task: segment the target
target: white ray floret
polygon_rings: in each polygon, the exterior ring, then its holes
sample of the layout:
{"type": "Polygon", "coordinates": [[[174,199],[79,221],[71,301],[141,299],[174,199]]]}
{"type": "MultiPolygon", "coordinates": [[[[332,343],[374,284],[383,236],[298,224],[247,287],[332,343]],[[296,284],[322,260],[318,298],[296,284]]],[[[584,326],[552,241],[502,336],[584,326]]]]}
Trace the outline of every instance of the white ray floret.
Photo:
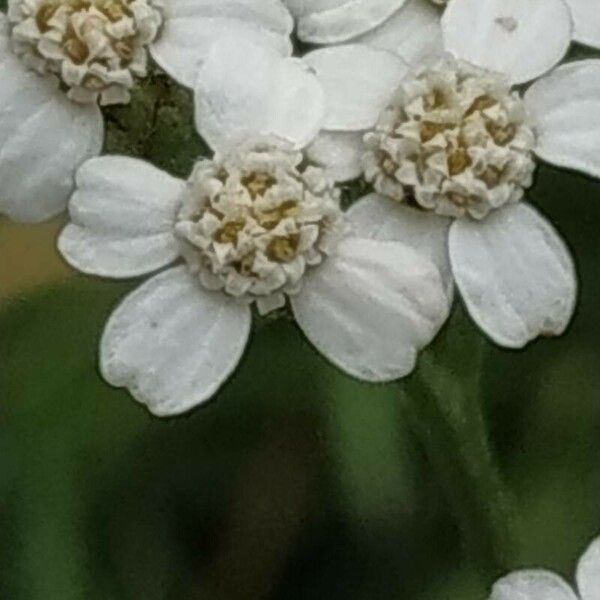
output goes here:
{"type": "Polygon", "coordinates": [[[558,575],[552,572],[540,569],[516,571],[497,581],[493,587],[489,600],[513,600],[517,598],[521,600],[597,600],[600,593],[600,537],[591,543],[579,560],[576,571],[576,584],[575,588],[558,575]]]}
{"type": "Polygon", "coordinates": [[[289,304],[296,321],[315,346],[333,363],[353,376],[370,381],[386,381],[407,375],[414,367],[418,351],[431,341],[448,315],[447,287],[437,267],[427,254],[395,240],[368,240],[341,212],[329,173],[308,164],[299,140],[309,144],[325,114],[323,94],[313,73],[303,72],[304,101],[310,109],[294,116],[285,107],[290,82],[298,82],[298,61],[255,48],[254,42],[223,38],[201,69],[196,97],[199,129],[221,133],[211,138],[215,157],[199,161],[187,182],[175,179],[142,161],[120,157],[103,157],[90,160],[78,171],[77,190],[70,203],[71,222],[58,239],[61,253],[74,267],[104,276],[123,277],[148,273],[177,261],[182,263],[155,276],[124,300],[108,322],[101,343],[101,370],[108,383],[128,388],[134,397],[157,415],[179,414],[210,398],[236,367],[248,339],[252,305],[265,314],[289,304]],[[227,86],[237,87],[247,79],[239,57],[253,55],[254,74],[266,85],[256,86],[251,95],[220,107],[218,113],[208,109],[227,86]]]}

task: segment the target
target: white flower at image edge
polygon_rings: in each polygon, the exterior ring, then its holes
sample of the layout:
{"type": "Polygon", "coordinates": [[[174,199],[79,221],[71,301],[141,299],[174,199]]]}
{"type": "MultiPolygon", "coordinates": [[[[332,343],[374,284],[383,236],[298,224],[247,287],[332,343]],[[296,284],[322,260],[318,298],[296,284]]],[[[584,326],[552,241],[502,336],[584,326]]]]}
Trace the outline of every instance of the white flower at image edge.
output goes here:
{"type": "Polygon", "coordinates": [[[526,190],[533,181],[536,159],[600,178],[600,60],[584,60],[558,65],[571,44],[573,29],[571,14],[564,0],[450,0],[441,24],[447,53],[409,65],[398,54],[356,43],[310,51],[303,60],[315,71],[326,92],[325,127],[306,152],[314,162],[348,179],[365,174],[379,192],[360,200],[349,209],[348,218],[371,239],[412,241],[413,246],[436,260],[450,287],[454,279],[473,319],[493,341],[508,348],[520,348],[539,336],[561,335],[570,322],[576,305],[577,281],[573,260],[562,238],[536,208],[526,202],[526,190]],[[510,86],[535,79],[524,94],[510,86]]]}
{"type": "Polygon", "coordinates": [[[225,31],[245,36],[268,45],[284,56],[290,55],[292,49],[289,37],[293,27],[291,16],[280,0],[134,0],[9,0],[7,14],[0,14],[0,213],[22,222],[41,222],[63,211],[73,188],[74,171],[85,160],[100,153],[105,139],[103,117],[98,105],[127,103],[136,82],[147,74],[148,54],[173,78],[182,85],[193,87],[198,69],[211,44],[225,31]]]}
{"type": "Polygon", "coordinates": [[[494,585],[489,600],[598,600],[600,596],[600,538],[596,538],[590,545],[579,560],[576,571],[576,589],[572,588],[563,578],[549,571],[543,570],[525,570],[515,572],[501,579],[494,585]]]}
{"type": "Polygon", "coordinates": [[[324,94],[316,78],[299,59],[281,57],[274,49],[237,37],[216,42],[199,72],[195,114],[199,132],[210,144],[216,156],[198,161],[187,183],[142,161],[113,155],[89,160],[78,171],[76,191],[69,204],[71,220],[60,236],[58,247],[69,263],[86,273],[115,278],[143,275],[177,263],[151,278],[123,301],[110,318],[100,344],[101,373],[110,384],[126,388],[156,415],[180,414],[210,398],[234,370],[248,341],[253,304],[263,315],[288,303],[298,324],[316,348],[338,367],[360,379],[380,382],[403,377],[414,368],[417,352],[432,340],[448,315],[448,299],[439,271],[431,260],[403,243],[361,239],[347,223],[339,207],[338,194],[328,173],[303,162],[302,150],[320,130],[324,114],[324,94]]]}
{"type": "MultiPolygon", "coordinates": [[[[443,7],[458,0],[283,0],[297,20],[297,32],[300,40],[313,44],[326,45],[344,42],[365,43],[390,50],[411,46],[432,47],[436,44],[436,23],[442,13],[433,6],[443,7]]],[[[574,27],[573,36],[576,41],[592,47],[600,48],[600,13],[596,0],[563,0],[571,10],[574,27]]],[[[509,12],[518,1],[533,17],[537,10],[544,10],[541,1],[537,6],[530,2],[519,0],[504,0],[503,4],[509,12]]],[[[535,38],[544,44],[546,37],[535,38]]],[[[487,36],[481,36],[481,40],[487,40],[487,36]]]]}

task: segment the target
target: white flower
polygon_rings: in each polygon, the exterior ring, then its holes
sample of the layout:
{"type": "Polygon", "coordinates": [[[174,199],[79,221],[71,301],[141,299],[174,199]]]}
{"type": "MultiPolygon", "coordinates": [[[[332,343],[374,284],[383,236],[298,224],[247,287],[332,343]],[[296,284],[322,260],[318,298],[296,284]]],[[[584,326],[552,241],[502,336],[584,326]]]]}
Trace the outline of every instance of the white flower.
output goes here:
{"type": "Polygon", "coordinates": [[[249,338],[252,304],[265,314],[289,302],[295,319],[312,343],[332,362],[352,375],[370,381],[387,381],[408,374],[414,367],[417,351],[430,342],[448,314],[447,295],[438,270],[430,259],[402,243],[360,239],[345,221],[332,181],[324,171],[304,163],[301,151],[319,131],[324,113],[324,95],[314,75],[297,59],[281,57],[275,50],[238,37],[215,43],[199,73],[195,116],[199,131],[216,151],[213,160],[199,160],[187,182],[174,178],[144,162],[124,157],[99,157],[86,162],[77,173],[77,189],[70,202],[71,223],[62,231],[58,245],[66,260],[85,273],[118,278],[144,275],[180,261],[149,280],[123,301],[107,323],[100,347],[101,372],[109,383],[128,388],[134,397],[157,415],[179,414],[210,398],[236,367],[249,338]]]}
{"type": "MultiPolygon", "coordinates": [[[[480,9],[478,0],[470,0],[469,4],[461,0],[284,0],[297,21],[298,36],[303,41],[315,44],[366,43],[378,48],[396,51],[402,48],[405,59],[415,49],[434,48],[439,41],[435,39],[439,31],[438,21],[440,13],[431,5],[464,4],[464,10],[475,14],[480,9]]],[[[502,8],[509,14],[519,5],[523,17],[528,12],[534,20],[538,11],[547,11],[549,24],[556,9],[570,8],[574,24],[573,36],[576,41],[596,48],[600,47],[600,16],[596,0],[529,0],[524,2],[517,0],[501,0],[502,8]]],[[[534,38],[543,45],[549,42],[549,30],[542,30],[543,38],[534,38]]],[[[492,41],[483,35],[479,37],[484,45],[492,41]]],[[[512,21],[505,21],[509,26],[512,21]]]]}
{"type": "Polygon", "coordinates": [[[600,538],[596,538],[581,557],[576,570],[576,591],[571,587],[563,578],[551,572],[544,570],[525,570],[515,572],[501,579],[494,585],[489,600],[597,600],[600,596],[600,538]]]}
{"type": "Polygon", "coordinates": [[[441,22],[446,46],[456,58],[428,59],[412,69],[397,55],[359,43],[325,48],[308,53],[303,59],[314,69],[326,90],[327,106],[324,129],[306,153],[313,161],[348,178],[365,174],[382,194],[369,196],[351,208],[348,215],[364,233],[373,222],[375,239],[407,239],[409,222],[420,224],[411,229],[415,245],[422,249],[424,243],[447,276],[448,287],[454,279],[473,319],[489,337],[502,346],[519,348],[541,335],[559,335],[568,327],[576,303],[577,283],[574,265],[566,246],[552,226],[521,198],[532,181],[533,157],[600,178],[600,60],[585,60],[557,66],[572,40],[571,14],[563,0],[512,2],[504,0],[451,0],[441,22]],[[537,78],[524,94],[508,86],[537,78]]]}
{"type": "Polygon", "coordinates": [[[95,0],[10,0],[8,14],[0,14],[0,212],[20,221],[37,222],[45,220],[63,211],[73,187],[73,172],[85,160],[100,153],[104,136],[103,118],[98,105],[128,102],[135,79],[146,75],[148,51],[159,65],[179,83],[193,88],[199,67],[212,43],[226,31],[267,44],[285,56],[291,54],[292,17],[279,0],[95,0]]]}
{"type": "Polygon", "coordinates": [[[397,52],[405,58],[418,59],[441,48],[440,11],[436,5],[444,4],[444,0],[284,0],[296,20],[298,38],[305,42],[322,45],[344,43],[354,43],[367,44],[375,48],[397,52]]]}

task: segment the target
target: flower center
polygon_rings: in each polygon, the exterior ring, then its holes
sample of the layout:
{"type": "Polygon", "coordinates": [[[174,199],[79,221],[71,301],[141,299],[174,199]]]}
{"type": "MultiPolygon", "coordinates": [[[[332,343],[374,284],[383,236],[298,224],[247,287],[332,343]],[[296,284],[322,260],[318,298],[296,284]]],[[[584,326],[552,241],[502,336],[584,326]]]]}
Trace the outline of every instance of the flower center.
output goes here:
{"type": "Polygon", "coordinates": [[[76,102],[87,103],[99,101],[103,105],[127,103],[136,78],[147,75],[147,48],[156,38],[163,20],[159,7],[160,0],[10,0],[8,17],[12,25],[11,36],[13,48],[28,66],[41,73],[55,73],[61,80],[69,97],[76,102]]]}
{"type": "Polygon", "coordinates": [[[533,132],[527,125],[524,102],[499,75],[483,71],[465,63],[457,63],[448,59],[402,84],[391,104],[384,110],[374,130],[364,137],[368,150],[364,160],[365,176],[379,192],[393,198],[417,203],[421,208],[454,217],[468,215],[482,219],[490,210],[521,199],[525,188],[531,185],[535,165],[532,155],[535,139],[533,132]]]}
{"type": "Polygon", "coordinates": [[[336,223],[341,215],[338,192],[321,170],[310,167],[300,171],[301,156],[271,142],[248,147],[228,156],[199,162],[192,173],[176,225],[176,234],[182,242],[182,253],[192,271],[198,274],[203,285],[210,289],[219,290],[248,302],[256,301],[259,311],[264,314],[285,305],[285,296],[299,292],[305,270],[320,264],[327,251],[336,223]]]}

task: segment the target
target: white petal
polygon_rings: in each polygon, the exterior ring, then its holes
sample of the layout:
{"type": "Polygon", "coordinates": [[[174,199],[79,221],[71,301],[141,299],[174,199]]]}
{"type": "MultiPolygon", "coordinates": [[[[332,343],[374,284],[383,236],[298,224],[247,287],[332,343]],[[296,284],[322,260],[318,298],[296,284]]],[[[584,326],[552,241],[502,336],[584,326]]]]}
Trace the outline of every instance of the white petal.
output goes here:
{"type": "Polygon", "coordinates": [[[330,177],[336,181],[341,182],[352,180],[360,176],[363,170],[361,159],[365,152],[365,148],[363,140],[364,132],[335,132],[323,130],[305,151],[309,160],[326,169],[330,177]]]}
{"type": "Polygon", "coordinates": [[[600,48],[600,8],[596,0],[567,0],[572,12],[574,23],[574,39],[583,44],[597,48],[600,48]]]}
{"type": "Polygon", "coordinates": [[[372,31],[352,40],[353,43],[365,44],[378,49],[390,51],[400,56],[410,65],[416,64],[428,56],[440,53],[443,49],[440,18],[440,12],[431,2],[422,0],[408,0],[404,6],[377,28],[372,31]]]}
{"type": "Polygon", "coordinates": [[[558,335],[564,332],[572,316],[576,301],[577,283],[574,265],[566,246],[552,226],[533,208],[524,204],[517,204],[495,211],[483,221],[458,220],[451,226],[449,241],[450,258],[455,279],[470,314],[483,331],[499,345],[518,349],[540,335],[558,335]]]}
{"type": "Polygon", "coordinates": [[[600,177],[600,60],[585,60],[563,65],[531,86],[525,96],[527,108],[534,128],[538,137],[536,151],[539,157],[556,165],[583,171],[593,176],[600,177]]]}
{"type": "Polygon", "coordinates": [[[146,405],[151,412],[159,416],[180,414],[209,399],[233,372],[243,353],[250,332],[251,316],[249,307],[236,303],[223,294],[204,290],[196,279],[183,266],[171,269],[156,276],[141,286],[127,297],[112,314],[103,333],[100,350],[101,370],[104,377],[111,385],[127,388],[136,400],[146,405]]]}
{"type": "Polygon", "coordinates": [[[122,156],[104,156],[87,161],[78,171],[76,179],[77,189],[70,202],[69,208],[72,221],[60,234],[58,246],[65,259],[74,267],[86,273],[110,277],[130,277],[154,271],[174,261],[179,254],[178,244],[173,234],[173,227],[181,195],[185,188],[185,182],[175,178],[143,161],[122,156]]]}
{"type": "Polygon", "coordinates": [[[214,150],[226,150],[252,136],[273,135],[286,139],[301,149],[313,140],[322,126],[325,107],[324,93],[316,77],[299,58],[283,58],[270,48],[244,40],[226,37],[213,45],[206,60],[200,70],[196,92],[196,125],[199,132],[214,150]]]}
{"type": "Polygon", "coordinates": [[[355,377],[370,381],[389,381],[409,374],[414,369],[417,352],[431,341],[447,317],[448,305],[439,273],[433,264],[410,248],[399,243],[350,238],[341,241],[334,254],[328,257],[323,264],[308,273],[302,291],[290,300],[296,320],[311,342],[334,364],[355,377]]]}
{"type": "Polygon", "coordinates": [[[451,0],[442,19],[442,25],[445,47],[458,57],[480,66],[506,74],[513,83],[523,83],[541,75],[558,63],[565,54],[571,42],[573,26],[570,11],[564,0],[451,0]]]}
{"type": "Polygon", "coordinates": [[[402,59],[390,52],[375,49],[365,45],[349,44],[316,50],[307,54],[304,59],[316,73],[325,90],[326,98],[326,114],[323,126],[327,130],[356,131],[370,128],[375,124],[380,113],[390,100],[393,94],[408,71],[408,67],[402,59]]]}
{"type": "Polygon", "coordinates": [[[409,246],[432,261],[437,266],[442,276],[450,305],[453,299],[453,279],[448,252],[448,234],[451,220],[413,208],[378,194],[374,193],[364,197],[351,206],[345,214],[353,229],[353,234],[359,237],[384,241],[397,241],[409,246]]]}
{"type": "Polygon", "coordinates": [[[49,77],[42,77],[26,69],[20,61],[8,53],[0,61],[0,212],[14,219],[25,222],[38,222],[48,219],[64,210],[74,185],[74,172],[83,161],[100,153],[104,136],[104,128],[101,112],[96,105],[79,105],[68,100],[65,94],[58,89],[56,80],[49,77]]]}
{"type": "Polygon", "coordinates": [[[199,68],[205,58],[212,44],[225,34],[231,36],[271,46],[283,55],[290,55],[292,49],[289,37],[293,27],[293,22],[289,13],[278,0],[172,0],[165,5],[165,22],[159,37],[151,47],[151,53],[159,65],[181,84],[191,88],[195,85],[199,68]]]}
{"type": "Polygon", "coordinates": [[[590,545],[579,561],[576,577],[578,590],[582,600],[600,600],[600,538],[596,538],[590,545]]]}
{"type": "MultiPolygon", "coordinates": [[[[366,32],[378,26],[404,4],[405,0],[327,0],[320,3],[320,7],[315,6],[310,10],[303,10],[298,22],[298,35],[301,40],[312,43],[323,44],[339,43],[366,32]]],[[[308,1],[311,7],[317,3],[308,1]]]]}
{"type": "Polygon", "coordinates": [[[564,580],[553,573],[541,570],[528,570],[513,573],[497,581],[493,587],[489,600],[578,600],[572,590],[564,580]]]}

